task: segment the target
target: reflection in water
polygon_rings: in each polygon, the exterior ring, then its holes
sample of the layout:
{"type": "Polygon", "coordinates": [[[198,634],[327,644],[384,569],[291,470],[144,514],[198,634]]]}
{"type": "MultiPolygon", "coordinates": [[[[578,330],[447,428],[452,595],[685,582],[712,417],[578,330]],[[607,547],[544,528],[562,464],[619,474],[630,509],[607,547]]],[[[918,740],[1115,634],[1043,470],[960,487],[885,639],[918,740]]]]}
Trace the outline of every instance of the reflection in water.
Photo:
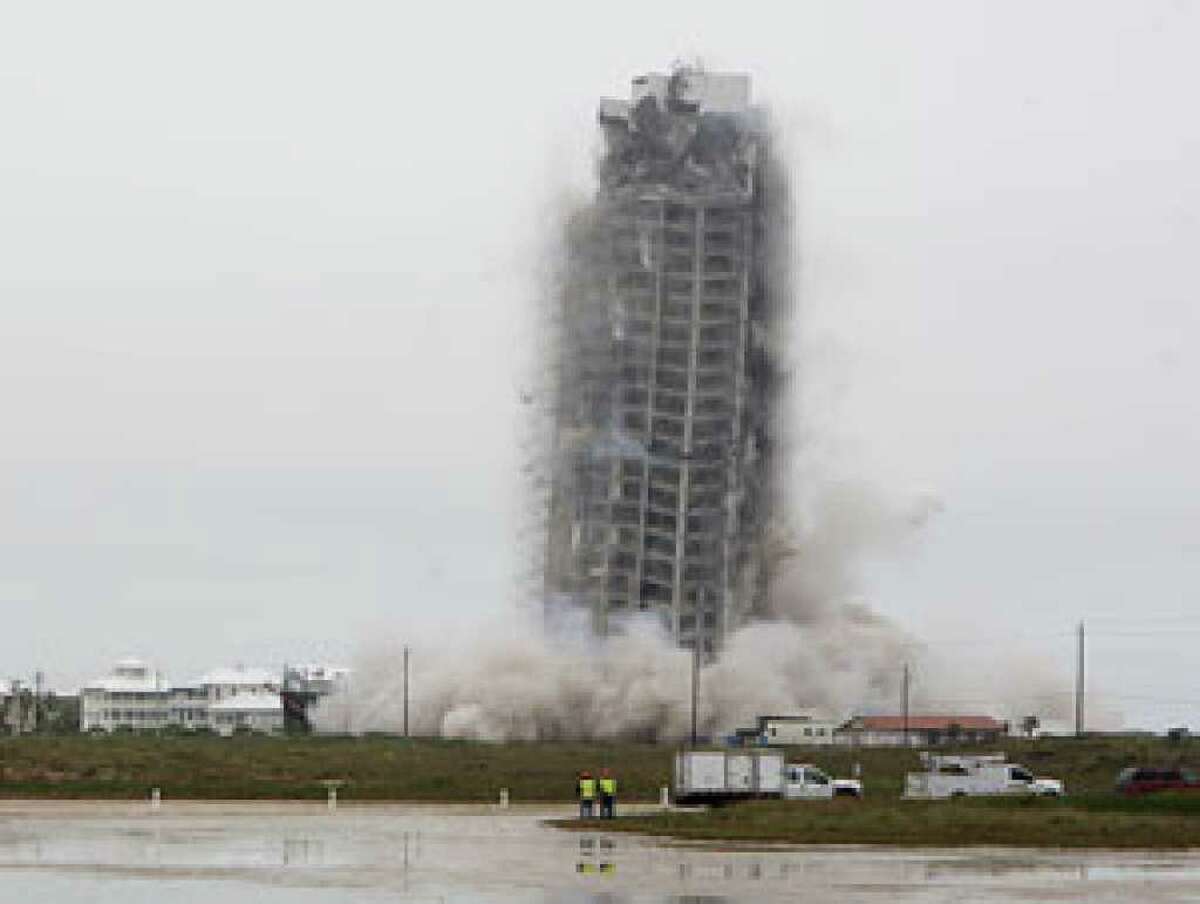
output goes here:
{"type": "Polygon", "coordinates": [[[286,866],[320,866],[324,865],[325,846],[323,841],[306,837],[284,837],[282,845],[281,865],[286,866]]]}
{"type": "Polygon", "coordinates": [[[579,842],[579,859],[576,864],[576,872],[582,875],[612,875],[616,870],[616,865],[611,858],[612,853],[615,849],[615,842],[609,838],[596,839],[590,836],[581,836],[579,842]]]}
{"type": "Polygon", "coordinates": [[[732,898],[722,895],[678,895],[646,896],[605,892],[592,892],[571,890],[549,895],[542,899],[545,904],[731,904],[735,901],[739,902],[753,900],[753,898],[732,898]]]}
{"type": "Polygon", "coordinates": [[[447,904],[516,904],[533,900],[553,904],[724,904],[797,899],[936,902],[964,900],[1132,900],[1160,902],[1200,899],[1200,858],[1186,854],[780,848],[764,850],[672,846],[644,838],[563,832],[541,824],[553,812],[516,808],[408,806],[340,807],[335,816],[305,805],[166,804],[154,813],[111,804],[0,804],[0,884],[3,900],[156,904],[164,900],[203,904],[275,904],[411,902],[439,900],[447,904]]]}

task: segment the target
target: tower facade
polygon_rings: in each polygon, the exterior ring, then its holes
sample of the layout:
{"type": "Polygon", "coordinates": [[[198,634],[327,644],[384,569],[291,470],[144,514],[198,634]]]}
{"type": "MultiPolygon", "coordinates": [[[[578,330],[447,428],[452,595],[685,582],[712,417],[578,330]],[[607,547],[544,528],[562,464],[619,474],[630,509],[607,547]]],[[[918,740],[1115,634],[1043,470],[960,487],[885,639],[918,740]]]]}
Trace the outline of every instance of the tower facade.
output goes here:
{"type": "Polygon", "coordinates": [[[777,327],[784,287],[780,283],[784,199],[761,111],[751,105],[749,76],[683,69],[634,79],[630,99],[602,99],[598,117],[604,143],[594,204],[576,212],[568,226],[567,260],[559,304],[554,451],[546,571],[548,605],[585,605],[598,632],[607,634],[621,618],[638,611],[657,612],[679,644],[715,654],[729,630],[760,606],[765,588],[764,534],[769,525],[774,488],[772,455],[778,383],[777,327]]]}

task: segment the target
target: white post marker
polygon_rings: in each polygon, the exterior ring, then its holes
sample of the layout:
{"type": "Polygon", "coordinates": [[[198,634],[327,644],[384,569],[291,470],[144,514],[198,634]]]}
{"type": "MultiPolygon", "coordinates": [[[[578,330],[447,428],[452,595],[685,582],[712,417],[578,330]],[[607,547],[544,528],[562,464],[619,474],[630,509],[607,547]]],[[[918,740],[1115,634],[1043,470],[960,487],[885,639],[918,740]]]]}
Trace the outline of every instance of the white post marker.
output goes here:
{"type": "Polygon", "coordinates": [[[161,790],[156,787],[151,789],[150,800],[150,807],[155,810],[159,809],[161,804],[161,790]]]}
{"type": "Polygon", "coordinates": [[[344,780],[333,780],[327,779],[320,782],[327,788],[327,811],[334,812],[337,808],[337,788],[344,784],[344,780]]]}
{"type": "Polygon", "coordinates": [[[662,786],[660,789],[660,807],[664,809],[669,809],[669,786],[662,786]]]}
{"type": "Polygon", "coordinates": [[[505,787],[500,789],[499,796],[499,808],[508,808],[509,804],[509,789],[505,787]]]}

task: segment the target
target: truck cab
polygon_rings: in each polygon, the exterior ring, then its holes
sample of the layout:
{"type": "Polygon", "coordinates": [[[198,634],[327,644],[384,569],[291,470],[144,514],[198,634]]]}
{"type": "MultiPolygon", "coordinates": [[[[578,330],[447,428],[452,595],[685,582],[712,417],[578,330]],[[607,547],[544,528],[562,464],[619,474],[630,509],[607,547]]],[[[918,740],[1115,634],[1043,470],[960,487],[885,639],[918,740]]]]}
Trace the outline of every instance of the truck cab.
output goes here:
{"type": "Polygon", "coordinates": [[[785,768],[784,798],[789,800],[810,799],[830,799],[834,797],[859,797],[862,793],[861,782],[851,779],[836,779],[832,778],[815,765],[790,763],[785,768]]]}

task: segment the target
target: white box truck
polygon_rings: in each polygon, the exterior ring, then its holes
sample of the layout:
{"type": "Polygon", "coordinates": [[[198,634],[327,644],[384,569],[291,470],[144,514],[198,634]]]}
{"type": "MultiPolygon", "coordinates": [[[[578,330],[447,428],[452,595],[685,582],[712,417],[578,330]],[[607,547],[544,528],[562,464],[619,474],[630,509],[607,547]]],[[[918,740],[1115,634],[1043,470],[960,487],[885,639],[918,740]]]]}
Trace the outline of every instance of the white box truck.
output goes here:
{"type": "Polygon", "coordinates": [[[862,783],[851,779],[832,779],[812,764],[785,764],[782,753],[767,751],[684,751],[677,754],[675,764],[674,800],[681,804],[715,804],[755,798],[782,798],[790,800],[820,799],[838,796],[862,796],[862,783]]]}
{"type": "Polygon", "coordinates": [[[921,757],[926,770],[907,774],[903,797],[910,799],[939,799],[970,796],[997,795],[1061,796],[1065,791],[1061,780],[1050,778],[1037,778],[1024,766],[1006,761],[1004,754],[976,755],[930,755],[924,752],[921,757]]]}
{"type": "Polygon", "coordinates": [[[677,803],[718,803],[762,797],[778,797],[782,795],[784,771],[783,754],[765,751],[681,751],[675,757],[674,798],[677,803]]]}

